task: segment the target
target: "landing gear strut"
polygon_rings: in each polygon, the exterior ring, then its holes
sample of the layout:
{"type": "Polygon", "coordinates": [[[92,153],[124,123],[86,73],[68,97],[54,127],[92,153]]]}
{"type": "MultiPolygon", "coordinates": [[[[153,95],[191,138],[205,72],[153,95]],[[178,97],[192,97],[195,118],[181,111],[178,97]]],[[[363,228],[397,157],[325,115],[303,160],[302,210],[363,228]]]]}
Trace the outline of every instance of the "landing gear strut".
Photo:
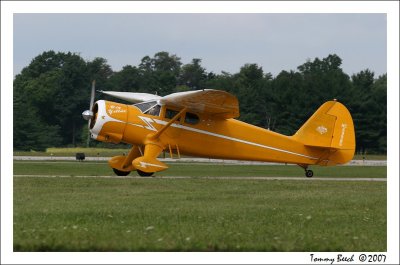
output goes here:
{"type": "Polygon", "coordinates": [[[309,178],[313,177],[313,171],[308,169],[308,165],[304,164],[297,164],[305,170],[305,175],[308,179],[309,178]]]}

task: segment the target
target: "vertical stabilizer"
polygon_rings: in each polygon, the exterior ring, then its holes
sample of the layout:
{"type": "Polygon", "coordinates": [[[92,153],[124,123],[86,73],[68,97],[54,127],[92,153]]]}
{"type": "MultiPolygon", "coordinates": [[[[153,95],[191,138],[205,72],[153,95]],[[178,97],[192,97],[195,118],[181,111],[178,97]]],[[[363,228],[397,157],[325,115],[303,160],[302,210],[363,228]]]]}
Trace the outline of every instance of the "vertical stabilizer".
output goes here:
{"type": "Polygon", "coordinates": [[[353,121],[348,109],[342,104],[336,101],[328,101],[321,106],[292,137],[306,146],[312,148],[326,149],[325,156],[320,159],[316,164],[324,165],[345,164],[353,158],[355,149],[355,135],[353,121]]]}

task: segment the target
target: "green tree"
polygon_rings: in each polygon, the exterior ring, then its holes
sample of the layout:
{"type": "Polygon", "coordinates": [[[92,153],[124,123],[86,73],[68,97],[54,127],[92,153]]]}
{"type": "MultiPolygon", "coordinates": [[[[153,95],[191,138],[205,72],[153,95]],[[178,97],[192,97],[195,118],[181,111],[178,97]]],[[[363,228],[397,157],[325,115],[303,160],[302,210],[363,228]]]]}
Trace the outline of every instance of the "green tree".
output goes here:
{"type": "Polygon", "coordinates": [[[148,92],[152,93],[156,93],[160,95],[166,95],[172,93],[177,85],[180,72],[180,68],[182,64],[180,61],[180,58],[175,55],[171,55],[167,52],[163,51],[155,54],[153,58],[151,58],[148,56],[143,57],[139,66],[140,73],[143,79],[142,85],[148,92]]]}
{"type": "Polygon", "coordinates": [[[145,86],[143,86],[144,82],[139,69],[137,67],[129,65],[127,65],[123,67],[121,71],[115,73],[110,79],[110,83],[112,88],[111,90],[121,91],[138,92],[147,92],[147,90],[145,86]]]}
{"type": "Polygon", "coordinates": [[[113,70],[112,70],[110,65],[108,64],[106,59],[100,57],[96,57],[93,61],[88,61],[87,64],[87,69],[89,77],[89,80],[96,80],[96,90],[110,90],[112,86],[109,81],[110,79],[114,74],[113,70]]]}
{"type": "Polygon", "coordinates": [[[292,71],[288,72],[283,70],[272,82],[272,100],[268,102],[270,108],[269,112],[274,118],[276,123],[274,129],[278,132],[287,135],[292,135],[301,125],[304,121],[304,117],[308,111],[305,105],[308,95],[303,90],[303,77],[300,73],[292,71]]]}
{"type": "Polygon", "coordinates": [[[201,63],[201,59],[195,58],[194,58],[190,64],[183,65],[180,72],[179,80],[179,84],[187,86],[190,90],[202,89],[206,88],[205,83],[207,79],[207,74],[205,68],[204,68],[200,65],[201,63]]]}
{"type": "Polygon", "coordinates": [[[152,58],[148,56],[146,56],[142,58],[141,63],[140,63],[138,68],[141,82],[140,83],[140,91],[151,93],[158,93],[159,85],[156,79],[154,67],[152,58]]]}
{"type": "Polygon", "coordinates": [[[209,89],[214,89],[227,91],[231,93],[234,86],[234,79],[232,75],[230,73],[222,71],[221,75],[216,75],[212,73],[208,75],[208,77],[206,83],[206,87],[209,89]]]}
{"type": "Polygon", "coordinates": [[[144,56],[138,66],[127,65],[120,71],[114,72],[107,63],[106,59],[98,57],[91,61],[86,62],[77,54],[48,51],[39,55],[17,75],[14,81],[14,148],[21,150],[42,150],[47,147],[73,145],[86,142],[87,124],[81,117],[82,111],[88,108],[89,102],[91,80],[96,79],[96,88],[102,90],[128,91],[154,93],[164,96],[171,93],[203,88],[224,90],[237,96],[240,104],[240,120],[276,131],[291,136],[313,113],[322,103],[335,98],[346,105],[352,114],[355,123],[357,148],[358,152],[386,152],[386,94],[386,74],[374,79],[374,73],[367,69],[350,77],[341,70],[342,59],[334,53],[321,59],[308,60],[294,71],[282,71],[274,78],[257,64],[244,64],[238,73],[231,74],[223,71],[219,74],[209,73],[201,65],[201,59],[195,58],[188,64],[182,65],[179,57],[164,51],[156,53],[154,57],[144,56]]]}
{"type": "Polygon", "coordinates": [[[386,117],[386,75],[381,76],[376,81],[374,78],[374,73],[368,69],[366,69],[356,74],[352,75],[353,95],[353,100],[350,105],[354,122],[356,133],[356,143],[358,152],[362,153],[371,152],[386,152],[386,134],[387,130],[386,117]]]}
{"type": "Polygon", "coordinates": [[[14,96],[13,105],[14,110],[13,117],[13,122],[14,126],[13,131],[13,139],[14,149],[19,150],[28,150],[43,151],[50,146],[59,146],[63,140],[59,137],[60,127],[56,125],[49,125],[40,120],[36,107],[28,106],[25,100],[20,97],[19,95],[14,96]]]}
{"type": "Polygon", "coordinates": [[[334,54],[322,59],[316,58],[313,61],[309,60],[298,67],[298,71],[282,71],[277,77],[272,80],[272,95],[268,98],[273,102],[269,103],[269,112],[276,116],[276,130],[281,133],[288,135],[294,134],[298,129],[316,110],[322,103],[329,100],[336,99],[347,105],[351,99],[351,84],[349,76],[344,73],[340,66],[342,62],[339,56],[334,54]]]}
{"type": "Polygon", "coordinates": [[[377,104],[375,105],[377,109],[376,116],[375,115],[376,121],[375,128],[379,132],[376,143],[375,152],[382,153],[387,153],[387,75],[385,74],[377,78],[374,82],[372,89],[372,98],[374,98],[377,104]]]}
{"type": "Polygon", "coordinates": [[[180,66],[183,64],[180,62],[180,58],[175,55],[171,55],[167,52],[160,52],[155,54],[154,58],[152,60],[152,64],[154,68],[154,74],[157,85],[157,90],[160,95],[167,95],[173,92],[175,88],[178,83],[178,79],[180,72],[180,66]]]}
{"type": "MultiPolygon", "coordinates": [[[[14,100],[19,103],[14,105],[14,113],[29,112],[26,116],[17,118],[14,128],[16,131],[21,130],[21,126],[29,124],[28,117],[35,115],[34,121],[44,130],[35,130],[39,133],[32,133],[30,138],[35,139],[38,143],[49,136],[53,139],[57,139],[48,142],[48,145],[60,146],[58,145],[76,144],[80,137],[80,129],[85,122],[81,117],[82,110],[87,109],[89,102],[90,87],[89,76],[86,63],[79,55],[70,53],[56,53],[53,51],[45,52],[33,59],[30,65],[22,70],[21,74],[17,75],[14,81],[14,100]]],[[[25,138],[17,132],[14,141],[18,147],[24,149],[25,138]]]]}
{"type": "Polygon", "coordinates": [[[235,80],[235,84],[232,91],[239,99],[240,104],[241,114],[239,119],[246,122],[259,126],[265,127],[266,123],[266,101],[265,103],[266,95],[266,86],[263,69],[256,64],[245,64],[240,70],[240,72],[234,76],[235,80]]]}
{"type": "Polygon", "coordinates": [[[334,54],[320,60],[317,57],[313,62],[309,61],[298,67],[299,72],[303,75],[303,93],[309,94],[308,100],[304,101],[306,107],[313,109],[319,106],[321,102],[334,99],[341,101],[345,101],[347,99],[351,89],[350,79],[348,75],[344,73],[340,67],[342,62],[341,58],[335,54],[334,54]]]}

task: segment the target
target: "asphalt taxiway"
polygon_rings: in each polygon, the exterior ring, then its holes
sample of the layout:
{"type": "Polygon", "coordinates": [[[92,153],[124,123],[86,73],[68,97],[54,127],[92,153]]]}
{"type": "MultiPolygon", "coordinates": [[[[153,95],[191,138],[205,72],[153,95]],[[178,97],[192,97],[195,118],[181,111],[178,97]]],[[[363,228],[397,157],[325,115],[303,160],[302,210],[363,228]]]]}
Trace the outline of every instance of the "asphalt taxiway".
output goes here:
{"type": "MultiPolygon", "coordinates": [[[[229,160],[221,159],[199,158],[186,157],[184,158],[175,159],[167,158],[162,158],[158,160],[169,163],[214,163],[227,164],[250,165],[282,165],[282,163],[261,162],[255,161],[251,161],[229,160]]],[[[66,156],[62,157],[54,156],[14,156],[12,160],[33,161],[76,161],[76,158],[72,156],[66,156]]],[[[342,166],[387,166],[387,161],[385,160],[353,160],[342,166]]],[[[108,161],[111,157],[86,157],[84,161],[108,161]]]]}
{"type": "Polygon", "coordinates": [[[281,177],[283,176],[275,177],[264,177],[260,176],[256,177],[249,176],[245,177],[231,177],[227,176],[211,177],[206,176],[202,177],[182,176],[157,176],[151,177],[129,176],[81,176],[59,175],[14,175],[14,177],[23,177],[46,178],[98,178],[121,179],[140,179],[144,180],[151,179],[206,179],[229,180],[264,180],[269,181],[274,180],[278,181],[283,180],[309,181],[355,181],[382,182],[386,182],[388,178],[347,178],[343,177],[339,178],[331,177],[314,177],[310,178],[302,177],[281,177]]]}

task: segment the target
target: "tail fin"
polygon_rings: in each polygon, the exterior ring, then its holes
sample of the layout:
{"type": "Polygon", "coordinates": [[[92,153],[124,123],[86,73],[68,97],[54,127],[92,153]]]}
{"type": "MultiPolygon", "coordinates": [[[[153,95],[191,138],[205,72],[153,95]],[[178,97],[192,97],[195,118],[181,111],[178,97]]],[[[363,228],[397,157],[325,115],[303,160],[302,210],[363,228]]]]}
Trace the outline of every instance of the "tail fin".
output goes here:
{"type": "Polygon", "coordinates": [[[321,106],[305,123],[292,137],[306,146],[311,148],[322,149],[325,151],[316,164],[325,165],[345,164],[353,158],[355,149],[355,135],[353,121],[348,109],[342,104],[336,101],[328,101],[321,106]]]}

